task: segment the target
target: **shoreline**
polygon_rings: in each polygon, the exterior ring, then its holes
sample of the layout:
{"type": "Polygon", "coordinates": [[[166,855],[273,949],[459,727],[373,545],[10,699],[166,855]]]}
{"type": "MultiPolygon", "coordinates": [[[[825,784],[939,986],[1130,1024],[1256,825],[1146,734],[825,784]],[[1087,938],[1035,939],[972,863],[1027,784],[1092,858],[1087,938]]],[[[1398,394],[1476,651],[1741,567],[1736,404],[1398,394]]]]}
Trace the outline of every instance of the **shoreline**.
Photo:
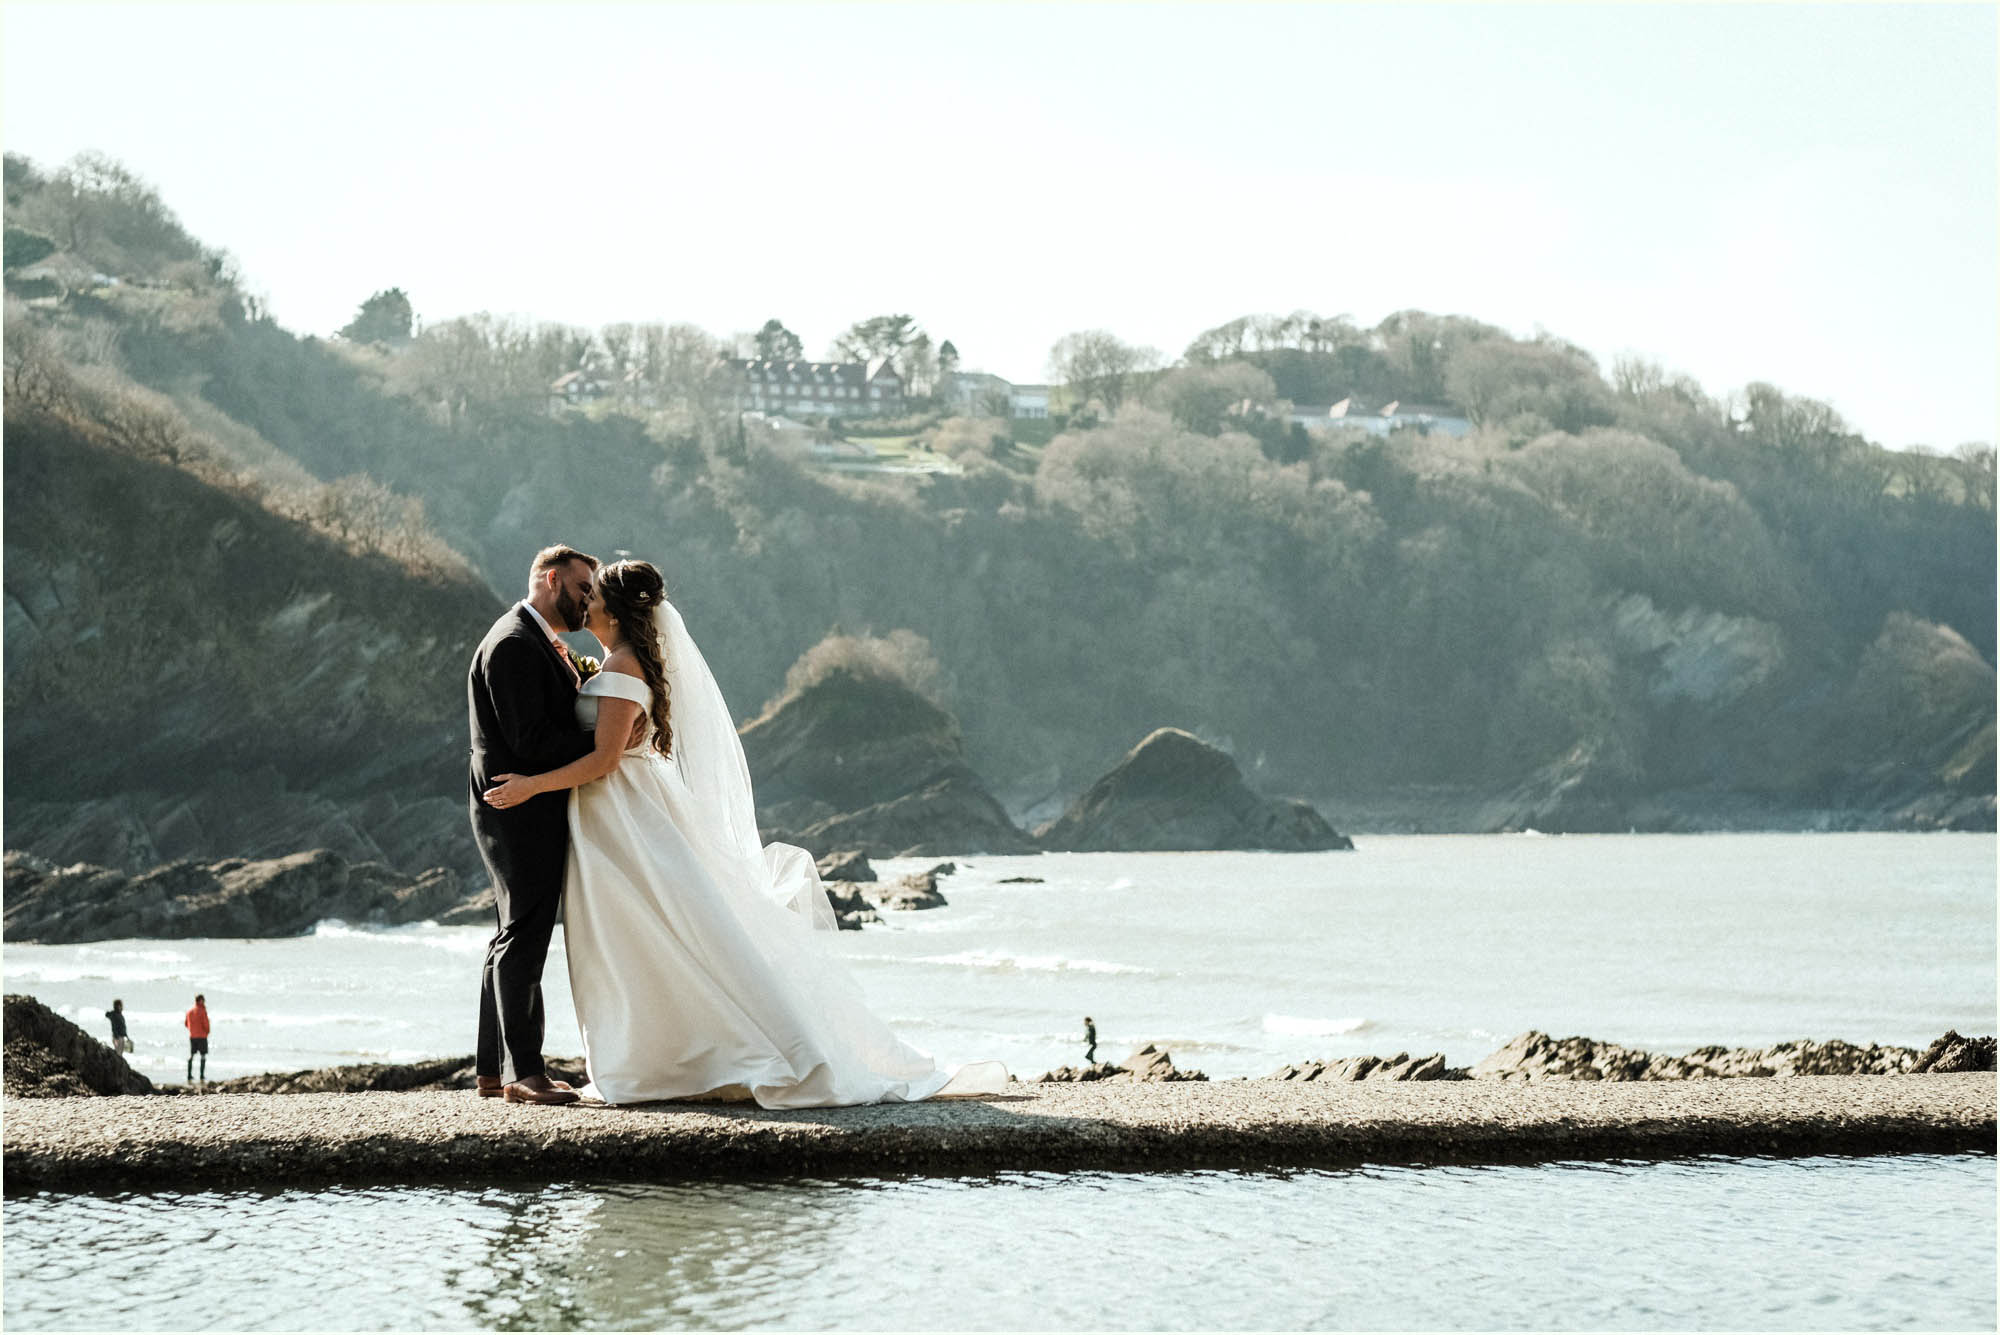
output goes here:
{"type": "Polygon", "coordinates": [[[629,1108],[513,1106],[460,1091],[6,1099],[4,1137],[5,1194],[534,1180],[656,1180],[980,1175],[989,1173],[1338,1167],[1368,1163],[1483,1164],[1568,1160],[1995,1152],[1995,1075],[1967,1073],[1674,1082],[1295,1082],[1244,1080],[1129,1085],[1019,1085],[997,1098],[771,1112],[746,1104],[670,1103],[629,1108]]]}

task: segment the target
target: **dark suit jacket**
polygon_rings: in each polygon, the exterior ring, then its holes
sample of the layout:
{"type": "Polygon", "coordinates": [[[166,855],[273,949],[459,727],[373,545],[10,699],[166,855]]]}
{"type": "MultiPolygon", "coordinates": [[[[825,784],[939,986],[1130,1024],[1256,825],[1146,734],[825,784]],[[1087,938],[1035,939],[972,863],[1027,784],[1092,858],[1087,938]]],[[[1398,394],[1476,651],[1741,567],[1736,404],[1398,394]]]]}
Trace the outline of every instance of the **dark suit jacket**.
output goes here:
{"type": "Polygon", "coordinates": [[[511,917],[510,900],[525,903],[561,892],[567,849],[567,791],[544,793],[504,812],[486,805],[479,796],[499,773],[538,774],[567,765],[593,750],[594,736],[579,727],[574,716],[577,688],[546,635],[525,608],[517,605],[495,622],[476,650],[468,674],[470,811],[476,839],[497,885],[503,922],[511,917]]]}

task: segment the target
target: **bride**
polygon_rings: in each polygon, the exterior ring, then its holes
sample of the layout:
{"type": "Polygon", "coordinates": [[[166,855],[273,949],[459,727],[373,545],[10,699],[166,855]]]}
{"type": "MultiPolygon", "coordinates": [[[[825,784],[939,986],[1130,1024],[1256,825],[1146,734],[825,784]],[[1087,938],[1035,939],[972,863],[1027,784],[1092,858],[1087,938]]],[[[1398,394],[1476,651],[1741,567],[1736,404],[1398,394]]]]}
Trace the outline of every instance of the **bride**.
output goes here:
{"type": "Polygon", "coordinates": [[[694,1097],[751,1098],[768,1109],[844,1105],[999,1092],[1007,1080],[1004,1066],[986,1061],[948,1072],[897,1038],[867,1007],[857,984],[815,934],[837,925],[810,855],[803,848],[759,842],[747,764],[725,701],[650,563],[624,559],[601,568],[593,582],[585,625],[607,649],[602,669],[583,683],[578,718],[596,737],[592,754],[543,775],[497,775],[484,800],[505,808],[544,792],[569,789],[570,846],[565,879],[567,959],[591,1084],[582,1092],[614,1105],[694,1097]]]}

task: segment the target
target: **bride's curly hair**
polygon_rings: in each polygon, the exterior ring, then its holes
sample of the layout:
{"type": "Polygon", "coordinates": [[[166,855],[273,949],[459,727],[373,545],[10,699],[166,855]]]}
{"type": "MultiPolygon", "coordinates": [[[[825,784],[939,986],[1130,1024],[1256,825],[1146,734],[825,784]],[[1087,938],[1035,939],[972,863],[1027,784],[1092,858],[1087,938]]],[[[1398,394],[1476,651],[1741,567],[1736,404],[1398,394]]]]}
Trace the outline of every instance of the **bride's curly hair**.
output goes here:
{"type": "Polygon", "coordinates": [[[670,693],[665,674],[664,649],[655,631],[654,612],[666,599],[664,580],[659,570],[648,562],[628,559],[604,565],[596,572],[595,583],[604,600],[606,611],[617,624],[626,643],[638,659],[643,679],[651,691],[652,746],[664,756],[671,754],[670,693]]]}

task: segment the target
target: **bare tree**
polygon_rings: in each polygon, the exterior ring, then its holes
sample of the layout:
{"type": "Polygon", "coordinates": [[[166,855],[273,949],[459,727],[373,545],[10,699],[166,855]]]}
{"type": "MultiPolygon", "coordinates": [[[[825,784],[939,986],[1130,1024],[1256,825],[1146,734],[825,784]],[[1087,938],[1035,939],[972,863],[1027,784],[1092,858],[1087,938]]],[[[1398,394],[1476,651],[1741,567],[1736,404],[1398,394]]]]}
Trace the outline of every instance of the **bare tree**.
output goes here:
{"type": "Polygon", "coordinates": [[[1050,348],[1049,375],[1071,389],[1080,405],[1097,401],[1107,413],[1114,413],[1125,399],[1133,376],[1158,368],[1162,359],[1156,349],[1128,345],[1106,330],[1088,330],[1067,335],[1050,348]]]}
{"type": "Polygon", "coordinates": [[[621,376],[633,367],[633,356],[637,343],[637,328],[629,322],[608,324],[599,330],[598,339],[609,360],[609,371],[615,376],[621,376]]]}

